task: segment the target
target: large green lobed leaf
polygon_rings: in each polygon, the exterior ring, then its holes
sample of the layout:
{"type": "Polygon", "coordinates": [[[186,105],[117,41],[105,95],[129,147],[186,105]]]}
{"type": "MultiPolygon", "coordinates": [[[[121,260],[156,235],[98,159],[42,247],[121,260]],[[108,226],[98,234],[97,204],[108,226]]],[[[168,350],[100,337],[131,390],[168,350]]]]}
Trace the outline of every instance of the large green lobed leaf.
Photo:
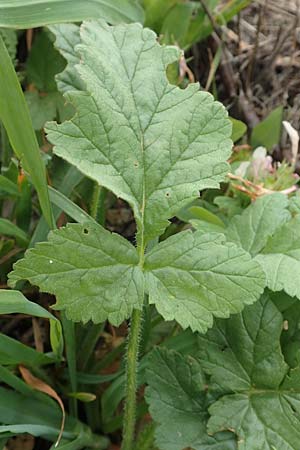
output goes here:
{"type": "Polygon", "coordinates": [[[241,314],[236,314],[225,320],[217,319],[212,328],[204,335],[198,335],[198,350],[193,342],[184,355],[162,348],[158,348],[152,351],[147,359],[147,381],[146,398],[151,416],[157,425],[156,432],[157,446],[162,450],[184,450],[188,448],[195,450],[223,449],[256,450],[297,450],[300,439],[300,398],[299,321],[300,309],[299,302],[285,294],[273,295],[268,291],[253,305],[246,307],[241,314]],[[286,357],[297,352],[293,348],[297,342],[298,358],[292,358],[292,365],[288,364],[286,357]]]}
{"type": "Polygon", "coordinates": [[[231,125],[224,107],[205,92],[200,92],[198,84],[193,84],[183,90],[169,83],[166,76],[166,67],[179,58],[179,51],[174,47],[158,45],[154,32],[137,24],[111,27],[101,21],[85,22],[81,28],[81,44],[76,47],[82,63],[76,67],[86,86],[86,92],[69,92],[68,99],[76,106],[77,114],[71,121],[58,125],[53,123],[47,125],[48,138],[54,145],[54,152],[76,166],[85,174],[130,203],[134,211],[141,241],[145,242],[160,234],[166,226],[168,220],[185,204],[197,196],[200,189],[218,186],[228,171],[227,159],[231,151],[231,125]]]}
{"type": "Polygon", "coordinates": [[[40,244],[26,254],[25,259],[16,264],[10,278],[11,286],[23,278],[57,296],[56,308],[65,310],[68,317],[74,320],[101,322],[107,319],[117,325],[130,316],[134,308],[141,310],[145,292],[166,320],[176,320],[185,328],[204,331],[212,325],[213,317],[226,317],[258,299],[265,286],[265,277],[258,263],[253,261],[247,252],[231,243],[226,243],[223,235],[186,232],[166,240],[144,256],[147,243],[162,232],[170,219],[183,205],[199,195],[199,189],[218,186],[228,170],[227,158],[231,151],[231,125],[224,107],[209,94],[199,91],[199,86],[194,84],[183,90],[169,83],[166,76],[166,66],[178,58],[180,52],[174,47],[160,46],[153,32],[136,24],[111,27],[100,21],[83,23],[79,36],[77,28],[69,27],[66,37],[75,33],[76,52],[82,64],[75,66],[75,78],[70,77],[76,57],[63,39],[63,27],[52,28],[57,37],[56,44],[63,54],[68,53],[68,66],[61,81],[63,89],[78,111],[73,119],[60,125],[53,123],[48,125],[48,138],[54,145],[54,152],[74,165],[83,173],[132,205],[137,224],[137,249],[123,238],[90,223],[85,225],[70,225],[51,234],[47,243],[40,244]],[[85,84],[78,86],[78,73],[85,84]]]}
{"type": "Polygon", "coordinates": [[[148,386],[146,393],[146,398],[152,418],[158,423],[155,434],[158,447],[162,450],[181,450],[188,447],[194,450],[232,450],[236,449],[234,434],[227,432],[218,434],[214,436],[209,436],[206,431],[207,421],[209,417],[207,412],[208,400],[206,393],[206,378],[198,361],[190,356],[184,356],[176,352],[161,348],[155,348],[147,360],[147,373],[146,377],[148,386]]]}
{"type": "Polygon", "coordinates": [[[208,430],[211,434],[221,430],[232,430],[238,435],[238,448],[242,450],[294,450],[298,448],[300,437],[300,396],[298,371],[288,373],[288,366],[285,362],[280,348],[280,337],[282,330],[283,318],[266,293],[255,305],[245,308],[242,314],[233,316],[228,321],[217,321],[212,330],[199,339],[201,364],[204,369],[211,377],[210,381],[222,394],[220,399],[209,407],[209,412],[212,416],[208,423],[208,430]]]}

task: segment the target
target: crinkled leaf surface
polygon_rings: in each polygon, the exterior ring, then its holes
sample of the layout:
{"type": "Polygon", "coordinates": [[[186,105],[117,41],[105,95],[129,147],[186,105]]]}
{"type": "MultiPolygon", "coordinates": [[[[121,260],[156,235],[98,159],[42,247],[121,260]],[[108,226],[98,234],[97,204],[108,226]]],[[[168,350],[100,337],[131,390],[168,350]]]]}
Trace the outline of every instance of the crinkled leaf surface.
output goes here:
{"type": "Polygon", "coordinates": [[[205,378],[198,362],[190,356],[184,356],[176,352],[161,348],[156,348],[149,357],[146,380],[149,386],[146,391],[146,399],[149,404],[152,418],[159,424],[156,430],[156,439],[158,447],[162,450],[181,450],[188,447],[197,450],[232,450],[236,448],[232,433],[219,433],[215,436],[208,436],[206,429],[208,414],[206,409],[208,404],[205,392],[205,378]]]}
{"type": "Polygon", "coordinates": [[[90,320],[101,322],[109,319],[111,323],[118,325],[131,314],[133,308],[141,309],[143,300],[143,275],[137,266],[138,256],[135,248],[123,238],[115,234],[110,233],[99,226],[89,223],[84,225],[78,224],[71,224],[66,227],[50,233],[48,242],[38,244],[35,248],[28,251],[25,258],[15,264],[14,271],[10,275],[10,284],[14,284],[21,279],[27,279],[34,285],[40,286],[41,290],[57,295],[56,309],[65,309],[68,317],[73,320],[86,322],[90,320]]]}
{"type": "Polygon", "coordinates": [[[130,203],[133,208],[139,231],[139,240],[145,242],[161,233],[167,225],[167,220],[186,203],[198,195],[199,190],[209,187],[217,187],[228,171],[227,159],[231,151],[231,125],[224,107],[205,92],[200,92],[198,84],[193,84],[183,90],[169,83],[166,76],[166,66],[179,58],[179,52],[175,47],[159,46],[155,33],[136,24],[111,27],[101,21],[85,22],[81,28],[81,44],[76,47],[82,63],[76,67],[86,87],[86,92],[70,92],[68,96],[78,112],[73,119],[60,125],[50,123],[47,128],[49,140],[55,145],[54,152],[76,166],[85,174],[130,203]]]}
{"type": "Polygon", "coordinates": [[[291,297],[296,296],[300,299],[300,215],[298,215],[289,222],[280,227],[273,236],[269,238],[267,244],[262,251],[255,259],[262,265],[267,277],[267,285],[271,290],[276,291],[285,290],[291,297]]]}
{"type": "Polygon", "coordinates": [[[242,248],[230,243],[226,243],[223,235],[214,233],[208,234],[197,232],[186,231],[171,237],[157,246],[146,255],[145,265],[147,285],[150,303],[155,303],[158,310],[166,320],[176,320],[184,328],[190,326],[193,330],[206,331],[213,321],[213,316],[222,317],[228,317],[230,313],[240,312],[244,305],[253,303],[258,299],[265,286],[265,277],[261,269],[242,248]]]}
{"type": "Polygon", "coordinates": [[[294,379],[287,377],[288,367],[283,358],[280,346],[280,336],[282,331],[283,321],[282,315],[269,299],[266,293],[256,304],[245,308],[241,314],[232,316],[228,321],[217,320],[213,328],[206,335],[199,338],[200,358],[202,366],[207,373],[211,375],[211,382],[218,390],[222,390],[225,394],[209,408],[210,418],[208,425],[208,431],[214,433],[218,431],[227,429],[234,430],[238,437],[238,448],[242,450],[294,450],[299,447],[300,437],[300,390],[294,379]]]}
{"type": "Polygon", "coordinates": [[[80,27],[75,24],[58,24],[49,26],[50,31],[56,36],[55,46],[66,60],[67,64],[63,72],[57,75],[56,76],[57,87],[63,94],[71,90],[85,90],[85,85],[78,72],[75,66],[80,63],[80,57],[75,49],[76,45],[80,43],[80,27]]]}

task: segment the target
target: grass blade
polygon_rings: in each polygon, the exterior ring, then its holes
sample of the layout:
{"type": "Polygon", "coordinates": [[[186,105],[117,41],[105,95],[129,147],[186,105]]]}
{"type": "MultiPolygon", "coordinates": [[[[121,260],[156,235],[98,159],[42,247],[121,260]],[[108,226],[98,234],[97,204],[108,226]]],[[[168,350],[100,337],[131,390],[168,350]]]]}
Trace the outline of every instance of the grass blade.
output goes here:
{"type": "MultiPolygon", "coordinates": [[[[80,182],[83,178],[83,176],[74,166],[70,166],[67,170],[62,180],[57,187],[57,190],[63,194],[67,197],[71,194],[73,190],[80,182]]],[[[49,232],[49,227],[44,218],[45,217],[41,217],[37,226],[32,236],[29,246],[31,248],[38,242],[40,242],[46,239],[49,232]]],[[[53,212],[55,221],[58,219],[61,212],[61,209],[55,206],[54,205],[53,212]]]]}
{"type": "MultiPolygon", "coordinates": [[[[19,82],[10,57],[8,53],[2,38],[0,38],[0,117],[7,132],[10,142],[15,153],[20,160],[25,171],[29,173],[33,184],[38,194],[41,208],[47,222],[51,228],[54,228],[54,221],[47,188],[45,167],[41,157],[39,148],[33,128],[27,105],[19,82]]],[[[1,11],[0,6],[0,14],[2,18],[1,11]]]]}
{"type": "MultiPolygon", "coordinates": [[[[36,398],[32,396],[24,395],[20,393],[0,387],[0,422],[7,424],[0,427],[0,433],[20,434],[25,432],[36,436],[40,436],[55,442],[59,430],[60,422],[60,410],[56,403],[48,401],[48,397],[42,398],[36,398]]],[[[98,448],[99,450],[107,448],[109,443],[108,438],[101,436],[92,434],[91,430],[82,423],[70,416],[67,416],[63,434],[63,438],[74,441],[80,438],[81,443],[81,447],[72,447],[77,449],[88,447],[98,448]]],[[[64,448],[63,442],[57,449],[58,448],[64,448]]]]}
{"type": "Polygon", "coordinates": [[[53,188],[49,186],[50,201],[61,210],[63,211],[78,223],[84,223],[89,222],[96,223],[96,221],[87,213],[81,208],[70,200],[64,194],[53,188]]]}
{"type": "MultiPolygon", "coordinates": [[[[77,378],[76,355],[76,345],[75,328],[75,324],[66,318],[65,314],[62,312],[61,317],[65,342],[66,351],[66,355],[68,366],[69,377],[71,389],[73,392],[77,392],[77,378]]],[[[70,412],[75,418],[77,415],[77,398],[70,398],[70,412]]]]}
{"type": "Polygon", "coordinates": [[[23,230],[13,223],[6,219],[0,218],[0,234],[8,236],[13,237],[20,241],[20,244],[25,247],[27,246],[29,241],[29,237],[27,235],[23,230]]]}
{"type": "Polygon", "coordinates": [[[18,188],[18,186],[9,179],[2,175],[0,175],[0,194],[4,193],[10,196],[16,197],[20,197],[21,194],[18,188]]]}
{"type": "Polygon", "coordinates": [[[57,359],[47,354],[38,352],[32,348],[23,344],[20,342],[5,335],[0,332],[0,364],[7,366],[13,365],[24,364],[30,367],[36,367],[57,362],[57,359]]]}
{"type": "Polygon", "coordinates": [[[84,1],[80,0],[7,0],[0,3],[0,27],[19,28],[27,28],[38,27],[49,24],[67,22],[76,22],[88,19],[102,18],[111,24],[115,24],[121,22],[143,22],[143,10],[139,4],[133,0],[88,0],[84,1]]]}
{"type": "Polygon", "coordinates": [[[32,396],[33,392],[33,389],[26,384],[23,380],[18,377],[11,371],[5,367],[1,365],[0,366],[0,380],[17,391],[25,395],[32,396]]]}

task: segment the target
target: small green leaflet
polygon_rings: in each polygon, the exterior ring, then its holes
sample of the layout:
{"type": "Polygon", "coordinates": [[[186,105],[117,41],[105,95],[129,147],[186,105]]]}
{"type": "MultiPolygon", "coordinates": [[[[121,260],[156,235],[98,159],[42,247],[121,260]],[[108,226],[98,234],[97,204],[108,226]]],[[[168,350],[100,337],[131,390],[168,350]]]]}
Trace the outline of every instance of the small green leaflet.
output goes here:
{"type": "Polygon", "coordinates": [[[300,401],[299,378],[295,374],[287,375],[288,367],[284,360],[280,346],[280,336],[282,331],[283,319],[281,314],[265,293],[256,304],[245,308],[242,314],[235,315],[226,321],[217,320],[214,326],[206,335],[199,338],[200,358],[204,371],[211,376],[210,382],[218,391],[223,393],[220,399],[209,407],[210,418],[208,424],[208,432],[212,433],[227,429],[234,430],[238,437],[238,449],[243,450],[271,450],[275,447],[283,450],[294,450],[299,447],[300,437],[300,401]]]}
{"type": "Polygon", "coordinates": [[[231,137],[234,143],[238,141],[244,136],[247,131],[247,127],[246,124],[239,120],[230,117],[230,119],[232,123],[233,128],[232,131],[232,135],[231,137]]]}
{"type": "Polygon", "coordinates": [[[274,291],[278,291],[283,290],[292,297],[296,296],[300,299],[300,286],[299,282],[300,272],[300,214],[291,219],[291,215],[287,208],[289,204],[286,197],[279,193],[261,197],[244,211],[241,216],[236,216],[230,223],[226,232],[226,235],[228,239],[241,245],[245,250],[250,252],[261,265],[266,274],[267,280],[267,286],[274,291]]]}
{"type": "Polygon", "coordinates": [[[21,279],[27,279],[33,284],[38,286],[44,291],[55,294],[57,298],[57,302],[53,309],[65,309],[67,317],[75,321],[81,321],[86,322],[92,319],[95,324],[109,319],[112,324],[118,325],[126,318],[130,316],[133,308],[141,309],[143,300],[143,276],[138,266],[138,256],[135,248],[122,237],[112,233],[95,224],[88,223],[83,226],[79,224],[71,224],[64,228],[50,233],[48,242],[37,244],[36,248],[29,250],[25,259],[18,261],[15,265],[15,269],[10,276],[10,284],[13,285],[21,279]]]}
{"type": "Polygon", "coordinates": [[[213,324],[213,316],[220,317],[228,317],[230,313],[236,313],[242,310],[244,305],[254,303],[263,291],[265,284],[265,279],[260,268],[243,249],[231,243],[226,243],[223,235],[215,233],[205,234],[198,232],[185,231],[169,238],[147,254],[145,262],[146,276],[150,303],[154,303],[162,316],[167,320],[175,320],[184,328],[190,326],[192,330],[204,331],[213,324]]]}
{"type": "Polygon", "coordinates": [[[251,146],[254,148],[261,146],[265,147],[268,150],[272,150],[274,146],[280,142],[281,131],[282,127],[283,113],[283,106],[279,106],[272,111],[265,119],[256,125],[253,129],[251,136],[251,146]]]}
{"type": "MultiPolygon", "coordinates": [[[[48,138],[54,145],[54,152],[75,166],[86,175],[130,203],[133,208],[138,227],[138,240],[144,245],[163,231],[171,217],[185,204],[198,196],[199,190],[210,187],[218,187],[228,171],[227,159],[231,152],[231,125],[224,107],[205,92],[199,92],[199,84],[192,84],[186,89],[181,89],[169,83],[166,76],[166,66],[179,59],[180,53],[176,47],[158,45],[155,33],[136,24],[111,27],[102,21],[84,22],[80,29],[80,44],[75,47],[81,62],[76,68],[86,86],[86,92],[69,91],[67,98],[75,106],[77,113],[73,119],[60,125],[51,122],[47,127],[48,138]]],[[[58,42],[58,48],[64,46],[58,42]]]]}
{"type": "Polygon", "coordinates": [[[232,433],[226,432],[211,436],[207,434],[206,428],[208,417],[207,408],[208,402],[205,390],[206,381],[200,365],[195,359],[189,356],[184,356],[176,352],[162,348],[156,348],[151,353],[147,361],[147,373],[146,377],[148,386],[146,390],[146,397],[152,418],[159,424],[156,430],[156,443],[160,450],[181,450],[188,447],[197,450],[235,450],[236,446],[232,433]]]}

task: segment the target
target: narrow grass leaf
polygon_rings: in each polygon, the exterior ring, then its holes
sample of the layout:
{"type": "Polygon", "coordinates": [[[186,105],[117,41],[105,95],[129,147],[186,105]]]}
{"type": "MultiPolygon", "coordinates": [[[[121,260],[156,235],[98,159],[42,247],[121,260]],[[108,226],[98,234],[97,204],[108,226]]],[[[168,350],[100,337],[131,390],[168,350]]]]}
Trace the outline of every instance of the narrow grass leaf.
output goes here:
{"type": "Polygon", "coordinates": [[[114,0],[113,2],[109,0],[88,0],[84,1],[80,0],[8,0],[0,2],[0,26],[11,28],[27,28],[38,27],[49,24],[68,22],[78,22],[87,19],[103,18],[108,22],[113,24],[121,22],[143,22],[143,10],[135,0],[114,0]]]}
{"type": "Polygon", "coordinates": [[[8,365],[27,364],[25,365],[31,367],[36,367],[49,364],[52,364],[58,360],[52,356],[48,354],[38,352],[32,348],[27,346],[16,340],[10,337],[0,333],[0,364],[7,366],[8,365]]]}
{"type": "MultiPolygon", "coordinates": [[[[0,118],[3,123],[16,156],[20,159],[24,169],[30,176],[33,184],[37,191],[42,211],[50,227],[54,228],[54,222],[47,188],[45,167],[43,163],[28,109],[23,93],[10,57],[0,35],[0,118]]],[[[1,12],[1,5],[0,8],[0,15],[3,19],[1,12]]]]}
{"type": "Polygon", "coordinates": [[[7,194],[10,196],[18,197],[21,195],[17,185],[10,180],[6,177],[4,175],[0,175],[0,194],[7,194]]]}
{"type": "Polygon", "coordinates": [[[78,223],[85,223],[89,222],[96,223],[94,219],[87,213],[77,205],[69,199],[62,193],[55,189],[49,186],[50,201],[61,210],[63,211],[78,223]]]}
{"type": "MultiPolygon", "coordinates": [[[[26,396],[17,392],[0,387],[0,422],[7,425],[0,428],[0,433],[6,434],[12,432],[9,434],[29,433],[35,436],[39,436],[55,442],[60,426],[60,410],[57,404],[47,397],[41,398],[26,396]]],[[[90,447],[105,450],[108,446],[108,438],[93,434],[89,428],[75,418],[67,415],[63,435],[64,442],[62,441],[58,449],[67,448],[67,445],[72,444],[80,439],[81,446],[70,446],[69,450],[81,449],[86,447],[90,447]],[[72,441],[67,443],[66,440],[72,441]]]]}
{"type": "Polygon", "coordinates": [[[9,220],[2,218],[0,218],[0,234],[13,237],[19,240],[20,245],[24,246],[25,247],[28,245],[29,239],[28,235],[20,228],[9,220]]]}

